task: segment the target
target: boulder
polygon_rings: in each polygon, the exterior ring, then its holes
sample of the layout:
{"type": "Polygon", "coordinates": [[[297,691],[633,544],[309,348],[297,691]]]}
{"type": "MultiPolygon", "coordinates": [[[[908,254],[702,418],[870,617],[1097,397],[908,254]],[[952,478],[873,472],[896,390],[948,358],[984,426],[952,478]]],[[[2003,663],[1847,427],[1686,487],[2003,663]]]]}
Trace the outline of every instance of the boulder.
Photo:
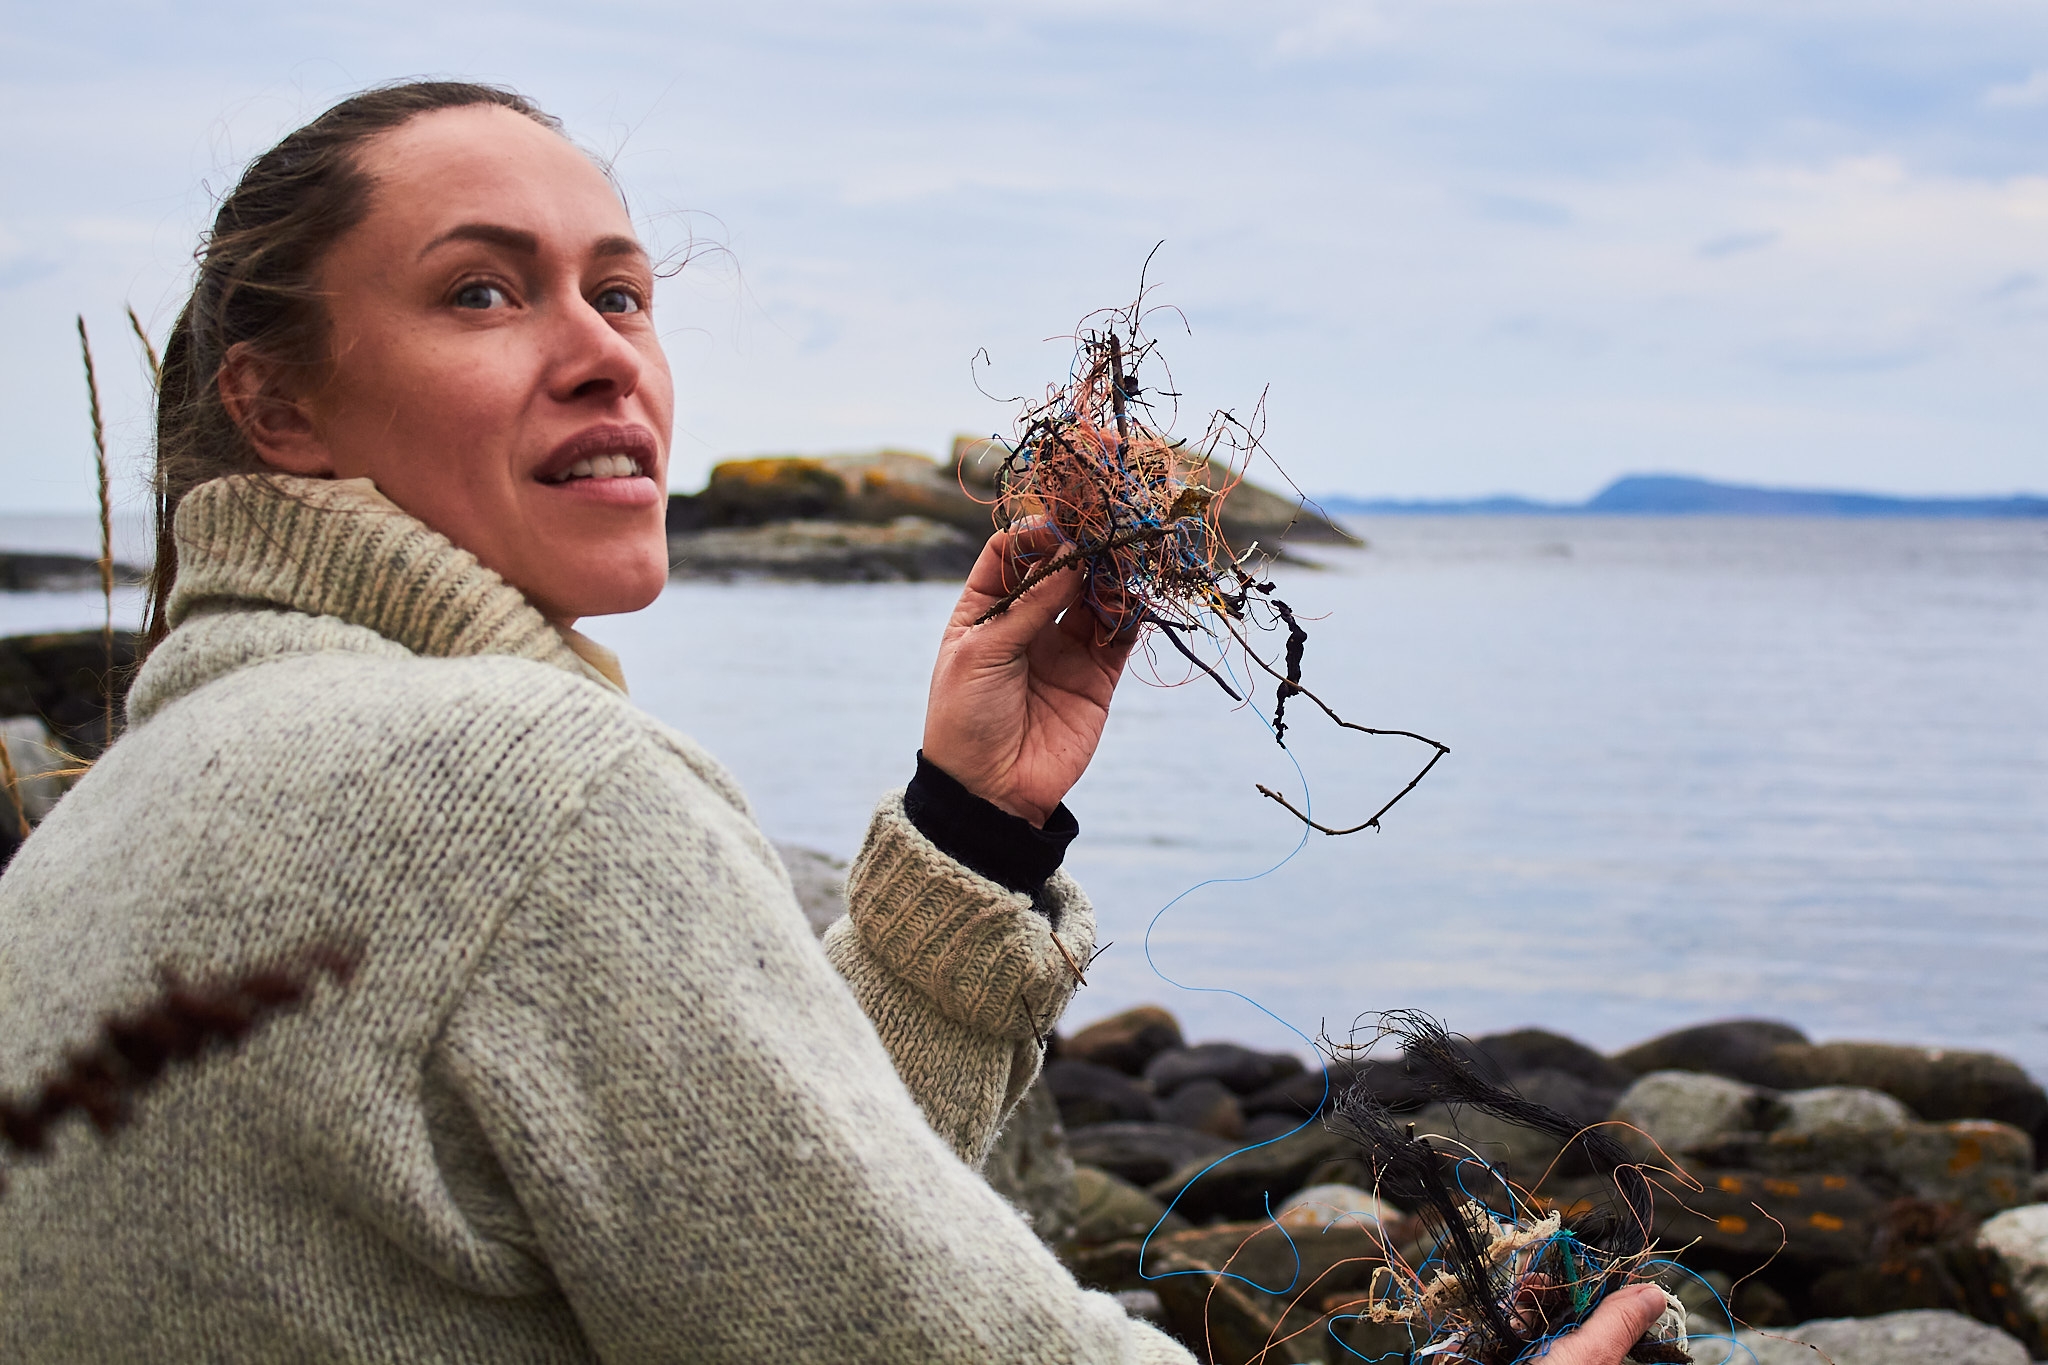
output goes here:
{"type": "Polygon", "coordinates": [[[1459,1176],[1466,1194],[1496,1207],[1504,1207],[1504,1193],[1472,1162],[1484,1162],[1491,1171],[1523,1188],[1534,1188],[1547,1177],[1587,1174],[1591,1169],[1581,1162],[1557,1171],[1566,1141],[1539,1130],[1519,1125],[1475,1109],[1452,1110],[1438,1103],[1415,1113],[1410,1120],[1417,1134],[1430,1136],[1435,1149],[1462,1163],[1459,1176]]]}
{"type": "MultiPolygon", "coordinates": [[[[97,557],[55,553],[0,551],[0,592],[98,592],[102,586],[97,557]]],[[[139,584],[145,578],[144,571],[132,565],[117,562],[112,566],[115,582],[125,585],[139,584]]]]}
{"type": "Polygon", "coordinates": [[[1821,1136],[1887,1133],[1903,1127],[1915,1119],[1913,1112],[1895,1098],[1880,1091],[1856,1087],[1824,1087],[1790,1092],[1780,1096],[1786,1114],[1774,1131],[1786,1134],[1821,1136]]]}
{"type": "Polygon", "coordinates": [[[1368,1229],[1377,1226],[1396,1239],[1405,1234],[1408,1216],[1365,1190],[1353,1185],[1326,1183],[1306,1187],[1281,1202],[1274,1210],[1275,1219],[1291,1229],[1321,1232],[1336,1224],[1352,1224],[1368,1229]]]}
{"type": "Polygon", "coordinates": [[[1059,1115],[1051,1097],[1041,1084],[1030,1087],[990,1150],[982,1171],[990,1186],[1017,1208],[1041,1239],[1052,1246],[1069,1237],[1077,1216],[1076,1169],[1068,1151],[1059,1115]]]}
{"type": "Polygon", "coordinates": [[[1595,1085],[1577,1074],[1551,1069],[1514,1074],[1510,1079],[1513,1089],[1525,1099],[1553,1110],[1583,1127],[1588,1127],[1605,1122],[1624,1090],[1595,1085]]]}
{"type": "Polygon", "coordinates": [[[1157,1122],[1162,1116],[1150,1090],[1120,1071],[1071,1057],[1071,1046],[1065,1046],[1059,1059],[1046,1063],[1041,1084],[1049,1090],[1058,1106],[1063,1123],[1071,1129],[1118,1122],[1157,1122]]]}
{"type": "Polygon", "coordinates": [[[2007,1269],[1995,1254],[1965,1239],[1936,1245],[1892,1248],[1876,1260],[1828,1271],[1813,1282],[1807,1297],[1811,1312],[1830,1317],[1869,1317],[1902,1310],[1934,1310],[1958,1312],[2003,1329],[2034,1354],[2042,1348],[2040,1321],[2015,1292],[2007,1269]]]}
{"type": "Polygon", "coordinates": [[[1331,1062],[1325,1070],[1296,1073],[1243,1099],[1246,1114],[1279,1113],[1300,1119],[1321,1114],[1358,1086],[1395,1112],[1413,1112],[1430,1101],[1425,1089],[1400,1061],[1369,1059],[1363,1062],[1340,1060],[1331,1062]]]}
{"type": "Polygon", "coordinates": [[[1779,1089],[1851,1085],[1886,1092],[1908,1105],[1920,1118],[1936,1121],[1976,1118],[2001,1121],[2037,1135],[2048,1121],[2048,1094],[2014,1062],[1992,1053],[1862,1042],[1834,1042],[1803,1047],[1783,1046],[1772,1053],[1779,1089]]]}
{"type": "Polygon", "coordinates": [[[2039,1324],[2048,1324],[2048,1204],[2032,1204],[2004,1211],[1986,1220],[1976,1234],[1976,1245],[1997,1259],[2023,1311],[2039,1324]]]}
{"type": "Polygon", "coordinates": [[[1074,1128],[1068,1134],[1068,1147],[1075,1162],[1097,1166],[1137,1185],[1151,1186],[1175,1172],[1194,1164],[1198,1167],[1232,1150],[1229,1143],[1209,1135],[1163,1123],[1139,1122],[1113,1122],[1074,1128]]]}
{"type": "Polygon", "coordinates": [[[1723,1351],[1730,1361],[1749,1361],[1742,1348],[1754,1353],[1755,1365],[1813,1365],[1823,1359],[1839,1365],[2016,1365],[2029,1365],[2030,1357],[2025,1347],[2010,1335],[1957,1313],[1940,1311],[1901,1311],[1863,1319],[1822,1319],[1775,1331],[1769,1336],[1753,1331],[1737,1332],[1738,1347],[1719,1343],[1694,1355],[1699,1365],[1719,1365],[1723,1351]]]}
{"type": "Polygon", "coordinates": [[[1247,1146],[1264,1142],[1287,1135],[1317,1121],[1293,1115],[1276,1113],[1265,1113],[1252,1116],[1246,1120],[1244,1132],[1238,1144],[1247,1146]]]}
{"type": "Polygon", "coordinates": [[[794,844],[778,842],[774,845],[790,876],[798,902],[814,933],[821,936],[837,919],[846,913],[845,882],[847,863],[826,853],[794,844]]]}
{"type": "Polygon", "coordinates": [[[1223,1224],[1154,1239],[1145,1256],[1146,1282],[1158,1293],[1166,1309],[1169,1330],[1184,1341],[1196,1343],[1203,1358],[1238,1365],[1325,1361],[1329,1350],[1328,1324],[1347,1331],[1349,1321],[1331,1324],[1332,1317],[1359,1310],[1373,1270],[1382,1263],[1379,1246],[1368,1230],[1340,1225],[1313,1237],[1297,1235],[1266,1221],[1223,1224]]]}
{"type": "Polygon", "coordinates": [[[1737,1018],[1695,1026],[1664,1034],[1619,1053],[1612,1059],[1630,1074],[1639,1076],[1658,1071],[1684,1071],[1708,1073],[1759,1084],[1774,1084],[1767,1076],[1775,1076],[1768,1059],[1777,1046],[1808,1043],[1806,1035],[1793,1026],[1777,1021],[1737,1018]]]}
{"type": "Polygon", "coordinates": [[[1244,1116],[1236,1096],[1219,1081],[1212,1078],[1201,1078],[1179,1087],[1159,1107],[1159,1116],[1162,1120],[1228,1140],[1236,1140],[1243,1136],[1245,1124],[1244,1116]]]}
{"type": "Polygon", "coordinates": [[[1148,1187],[1153,1195],[1198,1223],[1215,1218],[1242,1220],[1262,1219],[1289,1196],[1313,1183],[1371,1184],[1370,1177],[1355,1143],[1315,1123],[1299,1132],[1235,1152],[1209,1170],[1216,1157],[1186,1163],[1148,1187]]]}
{"type": "Polygon", "coordinates": [[[1880,1158],[1885,1169],[1906,1193],[1923,1200],[1956,1205],[1981,1218],[2024,1203],[2035,1158],[2033,1139],[2010,1124],[1984,1120],[1965,1120],[1947,1123],[1912,1123],[1881,1137],[1880,1158]]]}
{"type": "Polygon", "coordinates": [[[1142,1005],[1103,1019],[1062,1040],[1060,1056],[1105,1066],[1133,1076],[1141,1075],[1150,1061],[1161,1052],[1184,1046],[1180,1026],[1172,1013],[1156,1005],[1142,1005]]]}
{"type": "Polygon", "coordinates": [[[1885,1194],[1957,1207],[1979,1218],[2026,1202],[2035,1154],[2032,1139],[2011,1125],[1975,1119],[1939,1124],[1914,1120],[1891,1128],[1858,1129],[1846,1126],[1824,1126],[1807,1132],[1784,1125],[1769,1133],[1741,1132],[1693,1146],[1689,1153],[1704,1167],[1752,1168],[1774,1175],[1793,1177],[1839,1174],[1857,1175],[1885,1194]]]}
{"type": "Polygon", "coordinates": [[[1532,1072],[1553,1071],[1573,1076],[1595,1088],[1618,1092],[1627,1088],[1637,1074],[1584,1044],[1563,1035],[1534,1027],[1484,1036],[1472,1041],[1474,1048],[1497,1066],[1502,1074],[1513,1077],[1532,1072]]]}
{"type": "Polygon", "coordinates": [[[1262,1052],[1230,1043],[1214,1042],[1163,1051],[1147,1062],[1143,1075],[1158,1095],[1167,1096],[1191,1081],[1206,1078],[1217,1080],[1237,1095],[1249,1095],[1262,1091],[1276,1082],[1303,1072],[1302,1062],[1292,1054],[1262,1052]]]}
{"type": "Polygon", "coordinates": [[[1713,1075],[1687,1071],[1655,1071],[1641,1077],[1617,1100],[1610,1118],[1625,1126],[1611,1130],[1619,1140],[1655,1160],[1658,1146],[1668,1159],[1732,1134],[1765,1130],[1774,1125],[1772,1096],[1754,1086],[1713,1075]]]}
{"type": "Polygon", "coordinates": [[[1163,1205],[1139,1188],[1102,1169],[1082,1164],[1074,1167],[1075,1218],[1067,1236],[1067,1247],[1091,1246],[1147,1236],[1155,1230],[1176,1231],[1190,1226],[1179,1214],[1167,1214],[1163,1205]]]}
{"type": "Polygon", "coordinates": [[[2048,1094],[2014,1062],[1992,1053],[1853,1041],[1813,1044],[1788,1025],[1756,1020],[1735,1020],[1683,1030],[1657,1038],[1617,1055],[1616,1062],[1639,1074],[1655,1070],[1695,1070],[1784,1091],[1826,1087],[1855,1087],[1882,1091],[1905,1103],[1919,1118],[1937,1121],[1970,1118],[2001,1120],[2039,1138],[2048,1122],[2048,1094]]]}
{"type": "Polygon", "coordinates": [[[1760,1171],[1721,1171],[1698,1172],[1704,1189],[1682,1192],[1680,1199],[1658,1198],[1659,1241],[1672,1248],[1698,1239],[1698,1247],[1686,1256],[1687,1263],[1746,1271],[1776,1258],[1789,1266],[1816,1270],[1859,1263],[1869,1256],[1886,1211],[1887,1200],[1863,1180],[1843,1174],[1785,1178],[1760,1171]]]}

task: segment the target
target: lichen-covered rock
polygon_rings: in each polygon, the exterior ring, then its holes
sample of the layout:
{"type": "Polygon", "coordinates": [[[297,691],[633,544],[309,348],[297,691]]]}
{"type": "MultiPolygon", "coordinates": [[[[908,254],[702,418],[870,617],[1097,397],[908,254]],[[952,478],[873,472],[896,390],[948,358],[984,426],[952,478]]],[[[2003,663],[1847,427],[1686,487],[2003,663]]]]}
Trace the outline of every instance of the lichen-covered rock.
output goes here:
{"type": "Polygon", "coordinates": [[[1057,1108],[1042,1085],[1032,1086],[993,1145],[984,1166],[984,1175],[991,1187],[1019,1210],[1042,1240],[1051,1245],[1068,1238],[1077,1216],[1076,1169],[1067,1147],[1057,1108]]]}
{"type": "Polygon", "coordinates": [[[1754,1353],[1756,1365],[1813,1365],[1823,1358],[1844,1365],[2031,1365],[2026,1347],[2008,1334],[1957,1313],[1937,1311],[1905,1311],[1870,1318],[1818,1320],[1764,1334],[1747,1330],[1736,1334],[1741,1346],[1707,1343],[1695,1355],[1696,1365],[1721,1365],[1751,1359],[1742,1348],[1754,1353]]]}
{"type": "Polygon", "coordinates": [[[2022,1305],[2037,1323],[2048,1324],[2048,1204],[2031,1204],[2003,1212],[1985,1221],[1977,1233],[1977,1245],[1997,1257],[2022,1305]]]}
{"type": "Polygon", "coordinates": [[[1945,1123],[1910,1122],[1887,1129],[1821,1128],[1811,1132],[1782,1127],[1768,1133],[1746,1132],[1726,1135],[1690,1149],[1702,1167],[1753,1169],[1790,1179],[1840,1173],[1865,1179],[1882,1193],[1957,1207],[1978,1218],[2027,1201],[2034,1158],[2033,1140],[2013,1126],[1980,1119],[1945,1123]]]}
{"type": "Polygon", "coordinates": [[[1339,1223],[1349,1223],[1368,1229],[1379,1227],[1395,1238],[1404,1234],[1407,1214],[1357,1186],[1335,1183],[1323,1183],[1304,1188],[1278,1204],[1274,1212],[1275,1219],[1290,1228],[1304,1228],[1318,1232],[1339,1223]]]}
{"type": "Polygon", "coordinates": [[[1792,1134],[1825,1135],[1893,1132],[1913,1121],[1916,1116],[1900,1101],[1884,1092],[1858,1087],[1824,1087],[1786,1093],[1780,1096],[1786,1115],[1774,1131],[1792,1134]]]}

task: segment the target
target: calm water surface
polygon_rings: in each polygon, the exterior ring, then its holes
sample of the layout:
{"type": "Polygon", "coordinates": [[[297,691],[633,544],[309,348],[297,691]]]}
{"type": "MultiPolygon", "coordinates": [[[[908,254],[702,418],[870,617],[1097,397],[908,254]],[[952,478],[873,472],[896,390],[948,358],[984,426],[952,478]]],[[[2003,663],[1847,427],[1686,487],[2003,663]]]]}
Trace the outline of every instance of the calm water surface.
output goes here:
{"type": "MultiPolygon", "coordinates": [[[[1325,823],[1353,824],[1403,784],[1427,751],[1335,730],[1300,707],[1284,754],[1260,720],[1203,681],[1173,688],[1126,681],[1100,758],[1070,800],[1085,831],[1069,862],[1094,897],[1108,949],[1075,1006],[1076,1022],[1143,1000],[1165,1002],[1199,1035],[1303,1046],[1243,995],[1310,1037],[1368,1010],[1420,1006],[1471,1032],[1540,1023],[1613,1047],[1686,1022],[1736,1013],[1785,1017],[1819,1037],[1867,1037],[2001,1049],[2048,1073],[2048,525],[2035,522],[1400,518],[1364,525],[1371,550],[1322,554],[1327,570],[1285,572],[1282,591],[1312,621],[1305,679],[1352,720],[1435,734],[1453,751],[1374,835],[1314,837],[1252,789],[1255,781],[1307,796],[1325,823]]],[[[586,627],[620,652],[640,703],[703,741],[737,773],[772,834],[848,853],[880,791],[904,780],[919,737],[925,681],[952,587],[676,584],[647,612],[586,627]]],[[[97,622],[97,603],[74,598],[0,597],[0,631],[97,622]]],[[[1180,679],[1170,652],[1157,672],[1180,679]]]]}

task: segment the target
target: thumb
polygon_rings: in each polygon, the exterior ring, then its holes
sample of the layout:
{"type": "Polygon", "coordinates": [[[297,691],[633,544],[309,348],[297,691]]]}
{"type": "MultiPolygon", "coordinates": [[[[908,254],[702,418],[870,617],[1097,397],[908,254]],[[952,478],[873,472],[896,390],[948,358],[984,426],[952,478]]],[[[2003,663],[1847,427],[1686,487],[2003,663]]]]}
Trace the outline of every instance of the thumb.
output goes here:
{"type": "Polygon", "coordinates": [[[1551,1365],[1617,1365],[1666,1308],[1665,1292],[1654,1284],[1639,1283],[1608,1295],[1586,1323],[1554,1343],[1546,1358],[1551,1365]]]}

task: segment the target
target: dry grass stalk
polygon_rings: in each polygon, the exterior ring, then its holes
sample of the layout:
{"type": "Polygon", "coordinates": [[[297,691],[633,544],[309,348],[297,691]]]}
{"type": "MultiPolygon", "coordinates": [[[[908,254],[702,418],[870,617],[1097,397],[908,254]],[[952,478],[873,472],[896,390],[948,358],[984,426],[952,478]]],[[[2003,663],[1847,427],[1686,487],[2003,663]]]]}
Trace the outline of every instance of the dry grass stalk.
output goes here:
{"type": "Polygon", "coordinates": [[[114,726],[114,651],[112,618],[113,568],[109,471],[101,405],[94,363],[84,318],[79,314],[77,322],[88,392],[94,447],[100,539],[99,572],[104,602],[103,638],[105,667],[103,686],[105,701],[103,746],[112,746],[114,726]]]}

